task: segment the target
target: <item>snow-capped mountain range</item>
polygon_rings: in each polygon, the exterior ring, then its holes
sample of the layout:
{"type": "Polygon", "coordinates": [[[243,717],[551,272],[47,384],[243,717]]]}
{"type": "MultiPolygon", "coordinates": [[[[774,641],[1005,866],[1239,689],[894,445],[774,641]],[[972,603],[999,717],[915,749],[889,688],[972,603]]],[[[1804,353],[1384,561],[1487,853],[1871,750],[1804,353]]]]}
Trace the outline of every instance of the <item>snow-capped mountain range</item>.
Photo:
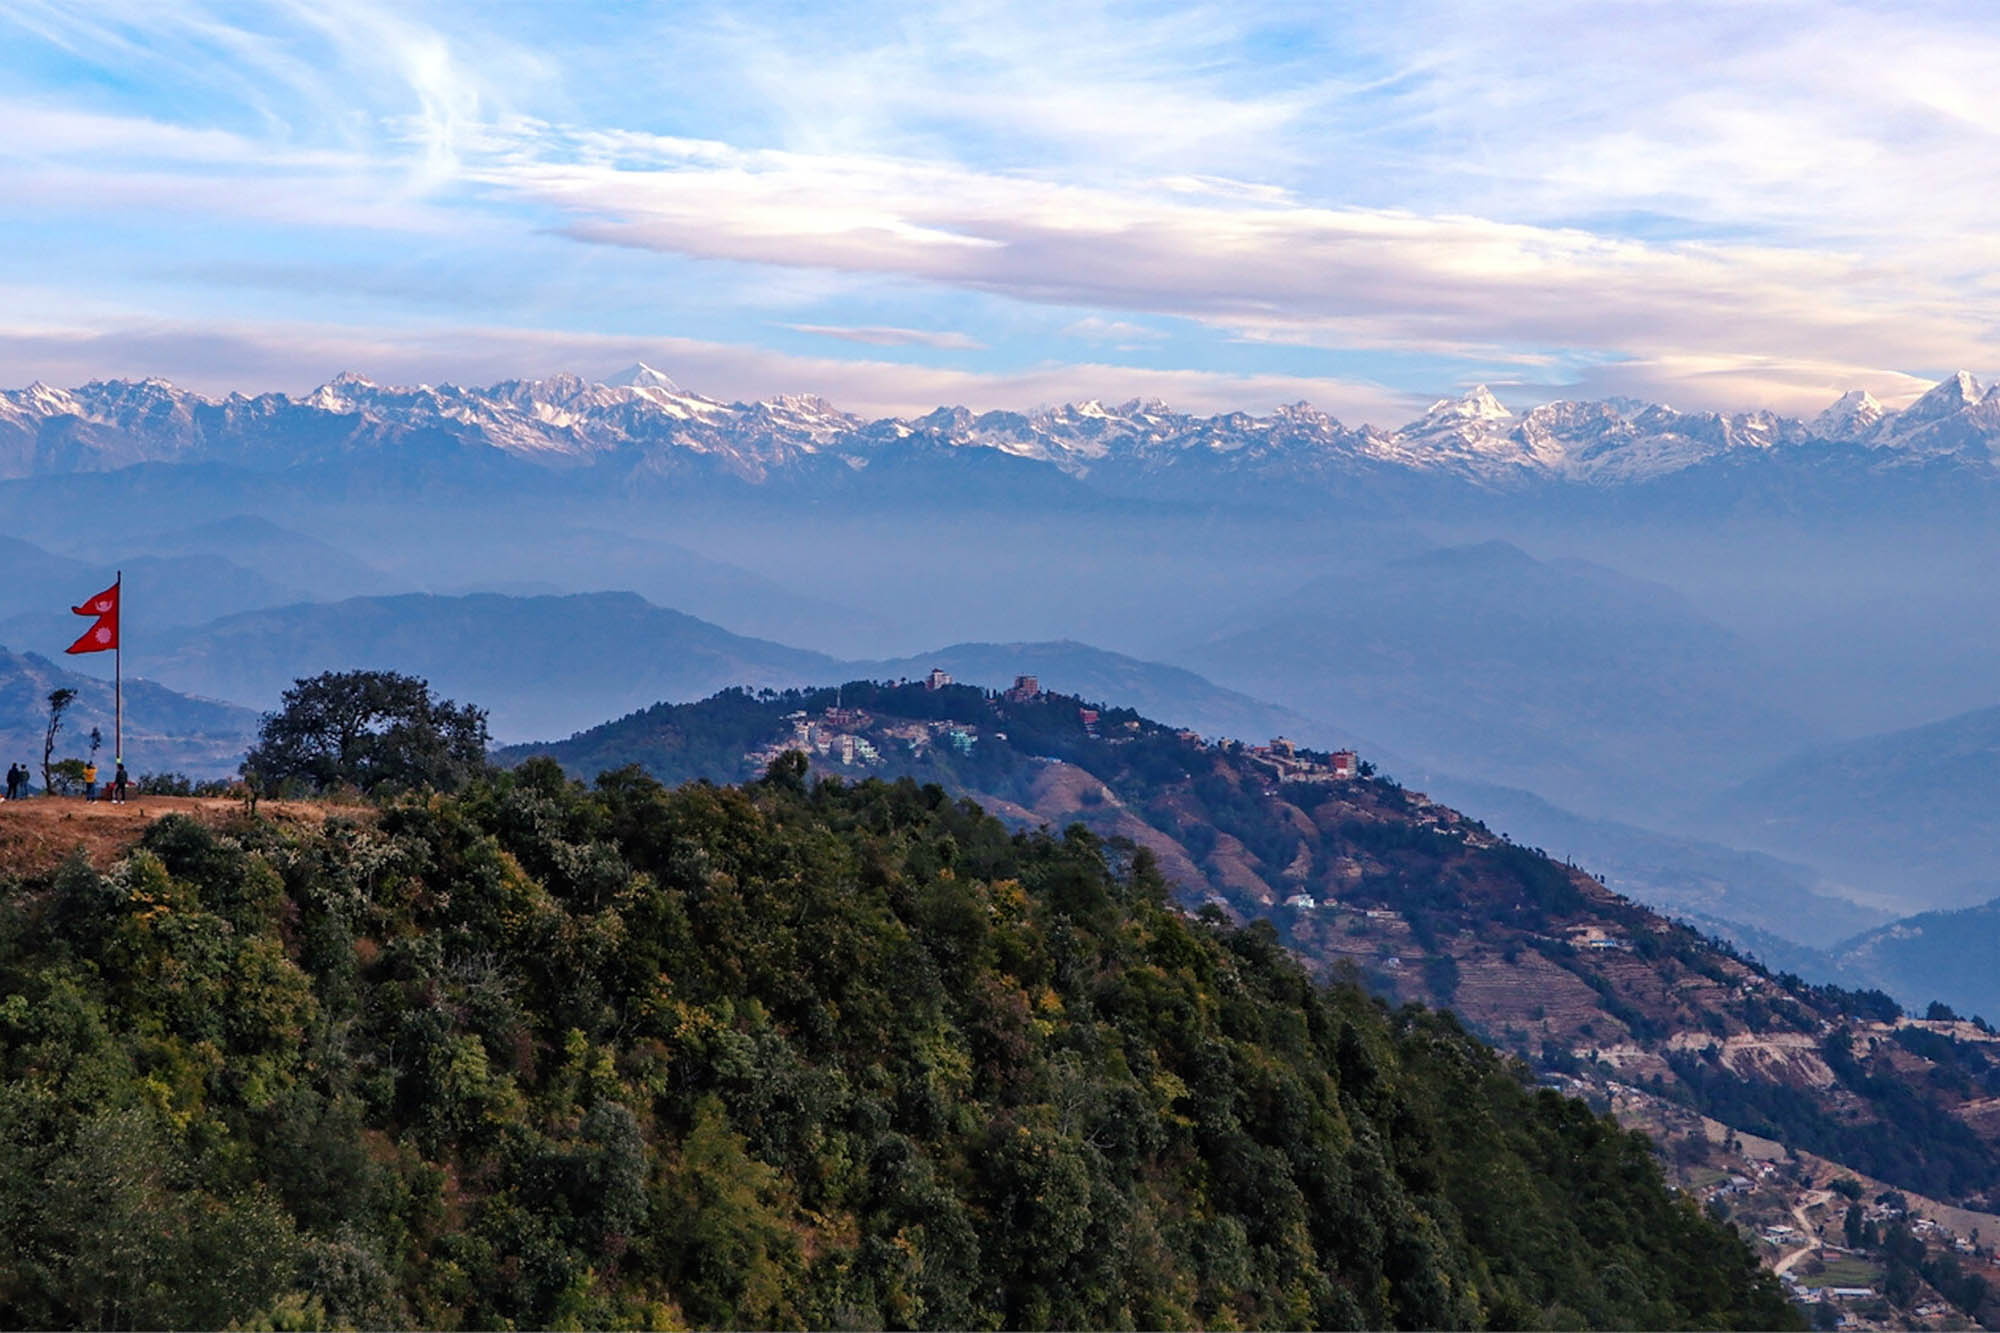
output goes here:
{"type": "Polygon", "coordinates": [[[1279,481],[1366,471],[1443,475],[1498,489],[1542,481],[1614,486],[1654,479],[1714,461],[1843,446],[1880,468],[1947,460],[2000,477],[2000,384],[1986,391],[1964,371],[1947,378],[1907,408],[1891,412],[1857,389],[1808,422],[1760,411],[1723,415],[1626,400],[1552,402],[1515,413],[1484,387],[1441,401],[1400,429],[1350,428],[1303,402],[1261,416],[1238,412],[1205,417],[1176,412],[1155,399],[1110,406],[1092,400],[1024,413],[941,408],[919,417],[865,420],[814,396],[785,396],[753,403],[723,402],[686,390],[657,370],[640,365],[600,383],[565,374],[480,388],[383,386],[347,373],[299,398],[277,393],[211,399],[157,379],[96,381],[69,391],[38,384],[0,393],[0,479],[109,470],[147,462],[217,462],[263,470],[334,461],[364,450],[490,451],[549,467],[605,467],[611,475],[670,474],[694,465],[757,483],[796,469],[837,464],[858,471],[894,450],[984,450],[1049,464],[1074,477],[1112,480],[1197,470],[1279,481]]]}

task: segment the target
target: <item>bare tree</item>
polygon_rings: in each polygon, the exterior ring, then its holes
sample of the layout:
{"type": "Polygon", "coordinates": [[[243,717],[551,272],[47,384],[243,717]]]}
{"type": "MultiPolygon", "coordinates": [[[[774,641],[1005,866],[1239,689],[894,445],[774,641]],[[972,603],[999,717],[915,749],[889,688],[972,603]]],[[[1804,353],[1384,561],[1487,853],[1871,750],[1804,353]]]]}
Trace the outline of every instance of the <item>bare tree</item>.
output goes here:
{"type": "Polygon", "coordinates": [[[59,688],[48,694],[49,719],[45,735],[42,765],[43,787],[45,794],[53,791],[52,774],[52,760],[57,736],[61,728],[64,714],[76,697],[77,691],[69,688],[59,688]]]}

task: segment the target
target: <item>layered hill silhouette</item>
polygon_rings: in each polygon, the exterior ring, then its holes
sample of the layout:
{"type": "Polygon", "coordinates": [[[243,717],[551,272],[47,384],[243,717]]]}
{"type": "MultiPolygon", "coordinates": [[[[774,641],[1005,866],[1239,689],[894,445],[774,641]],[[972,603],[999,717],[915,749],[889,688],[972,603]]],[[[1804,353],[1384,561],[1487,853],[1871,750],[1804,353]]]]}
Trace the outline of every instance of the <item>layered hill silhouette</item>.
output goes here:
{"type": "Polygon", "coordinates": [[[1993,858],[2000,834],[2000,706],[1966,713],[1927,725],[1808,750],[1719,793],[1702,812],[1708,830],[1737,844],[1814,862],[1908,909],[1967,907],[2000,896],[2000,869],[1993,858]]]}
{"type": "Polygon", "coordinates": [[[119,569],[143,599],[137,613],[150,625],[191,625],[237,611],[300,600],[300,590],[210,551],[165,555],[135,553],[132,546],[121,546],[122,555],[90,560],[72,559],[17,539],[0,537],[0,567],[7,575],[0,583],[0,638],[21,639],[21,629],[43,630],[66,624],[67,606],[110,583],[119,569]]]}
{"type": "Polygon", "coordinates": [[[614,714],[657,699],[695,697],[730,684],[784,685],[828,672],[835,663],[823,655],[734,634],[626,592],[526,597],[478,594],[453,597],[417,594],[294,605],[239,614],[187,631],[166,635],[149,651],[148,668],[163,681],[269,708],[295,679],[331,669],[389,669],[425,677],[442,694],[489,707],[494,735],[504,738],[566,733],[586,718],[614,714]]]}
{"type": "Polygon", "coordinates": [[[1863,984],[1879,987],[1917,1008],[1938,1000],[1965,1014],[2000,1015],[2000,970],[1994,963],[2000,956],[2000,898],[1974,907],[1916,914],[1846,940],[1829,950],[1829,962],[1863,984]]]}
{"type": "Polygon", "coordinates": [[[1582,563],[1538,560],[1511,544],[1497,541],[1378,562],[1357,560],[1347,571],[1313,581],[1274,606],[1245,612],[1235,627],[1176,655],[1211,678],[1314,715],[1337,717],[1361,733],[1384,737],[1416,762],[1468,778],[1532,790],[1564,806],[1600,816],[1658,815],[1666,792],[1691,803],[1725,773],[1746,774],[1793,751],[1813,736],[1813,728],[1763,687],[1766,670],[1747,644],[1700,615],[1669,589],[1582,563]]]}
{"type": "Polygon", "coordinates": [[[327,669],[389,669],[424,676],[442,693],[490,708],[495,735],[506,741],[564,735],[652,702],[693,700],[732,685],[787,686],[839,676],[915,677],[938,666],[969,681],[1004,686],[1018,673],[1039,674],[1052,686],[1103,698],[1125,699],[1213,734],[1271,735],[1290,731],[1332,743],[1331,725],[1219,687],[1192,672],[1074,643],[958,644],[927,655],[886,661],[851,662],[730,631],[626,593],[533,596],[410,594],[268,608],[158,635],[146,650],[147,673],[187,690],[234,699],[268,710],[295,678],[327,669]]]}

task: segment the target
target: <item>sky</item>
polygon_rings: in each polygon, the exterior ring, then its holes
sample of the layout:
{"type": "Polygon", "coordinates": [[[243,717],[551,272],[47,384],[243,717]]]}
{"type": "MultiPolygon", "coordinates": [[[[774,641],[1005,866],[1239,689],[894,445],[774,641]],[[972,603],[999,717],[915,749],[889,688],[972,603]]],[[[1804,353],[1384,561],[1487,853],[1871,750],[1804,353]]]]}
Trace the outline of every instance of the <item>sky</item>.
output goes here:
{"type": "Polygon", "coordinates": [[[1145,5],[1064,2],[651,4],[620,0],[346,3],[293,0],[0,0],[0,386],[156,374],[204,392],[304,391],[347,369],[393,383],[481,383],[566,370],[597,379],[642,360],[717,398],[816,392],[855,412],[1156,397],[1192,411],[1257,410],[1304,398],[1352,423],[1398,424],[1436,398],[1487,382],[1510,404],[1621,394],[1695,407],[1813,413],[1852,386],[1898,403],[1952,370],[2000,371],[2000,29],[1983,3],[1669,2],[1145,5]]]}

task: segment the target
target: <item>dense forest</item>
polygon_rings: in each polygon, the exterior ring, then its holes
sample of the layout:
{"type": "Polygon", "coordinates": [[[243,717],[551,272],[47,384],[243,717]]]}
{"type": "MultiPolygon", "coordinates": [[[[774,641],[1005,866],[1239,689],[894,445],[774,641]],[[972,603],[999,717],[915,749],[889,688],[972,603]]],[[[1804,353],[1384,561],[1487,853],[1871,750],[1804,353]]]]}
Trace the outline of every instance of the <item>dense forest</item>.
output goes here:
{"type": "MultiPolygon", "coordinates": [[[[1657,1062],[1616,1076],[1744,1130],[1825,1154],[1901,1188],[1986,1209],[1996,1202],[1994,1148],[1955,1112],[2000,1090],[2000,1045],[1904,1036],[1877,1049],[1866,1029],[1902,1016],[1892,997],[1770,975],[1723,943],[1606,892],[1586,875],[1376,774],[1334,784],[1282,780],[1238,742],[1206,743],[1131,711],[1056,693],[1011,698],[973,687],[851,681],[832,689],[722,692],[698,703],[657,705],[555,744],[502,750],[503,760],[545,753],[579,776],[635,763],[663,782],[742,776],[747,754],[792,733],[788,716],[817,718],[836,703],[868,713],[882,759],[875,771],[991,801],[1015,822],[1083,823],[1103,836],[1160,834],[1151,844],[1186,907],[1219,900],[1240,919],[1261,917],[1319,975],[1351,961],[1374,994],[1457,1008],[1477,1035],[1550,1075],[1592,1076],[1591,1049],[1629,1042],[1659,1050],[1657,1062]],[[1734,1033],[1814,1033],[1825,1079],[1772,1077],[1725,1061],[1719,1045],[1734,1033]],[[1054,760],[1104,784],[1068,805],[1037,800],[1054,760]],[[909,746],[903,720],[959,725],[977,734],[977,744],[909,746]],[[1566,932],[1585,923],[1622,936],[1630,950],[1576,948],[1566,932]],[[1355,908],[1395,913],[1395,935],[1354,930],[1355,908]],[[1351,910],[1287,911],[1282,899],[1298,889],[1351,910]],[[1536,968],[1541,987],[1512,985],[1518,966],[1536,968]]],[[[814,759],[815,772],[862,772],[829,754],[814,759]]]]}
{"type": "Polygon", "coordinates": [[[1436,1012],[1389,1009],[1351,985],[1316,986],[1265,929],[1179,913],[1149,859],[1086,834],[1017,834],[934,785],[810,783],[793,755],[750,786],[667,789],[633,770],[578,785],[547,761],[311,830],[245,817],[224,831],[169,816],[106,873],[79,860],[6,889],[0,951],[0,1320],[9,1326],[1474,1326],[1782,1327],[1796,1318],[1742,1242],[1665,1187],[1645,1139],[1544,1090],[1436,1012]]]}

